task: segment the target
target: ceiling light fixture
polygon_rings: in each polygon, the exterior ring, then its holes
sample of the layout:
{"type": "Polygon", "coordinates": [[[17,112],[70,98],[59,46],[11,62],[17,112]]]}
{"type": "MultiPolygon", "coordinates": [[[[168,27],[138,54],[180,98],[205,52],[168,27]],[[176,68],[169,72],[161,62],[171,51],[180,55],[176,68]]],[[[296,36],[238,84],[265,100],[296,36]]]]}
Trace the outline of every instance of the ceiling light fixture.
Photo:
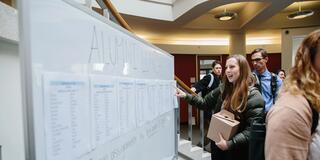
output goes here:
{"type": "Polygon", "coordinates": [[[225,9],[224,12],[217,14],[214,16],[215,18],[221,21],[228,21],[234,19],[237,15],[237,13],[228,11],[225,9]]]}
{"type": "Polygon", "coordinates": [[[290,19],[300,19],[310,16],[314,14],[314,11],[310,10],[301,10],[301,6],[299,2],[299,11],[294,12],[288,15],[287,18],[290,19]]]}

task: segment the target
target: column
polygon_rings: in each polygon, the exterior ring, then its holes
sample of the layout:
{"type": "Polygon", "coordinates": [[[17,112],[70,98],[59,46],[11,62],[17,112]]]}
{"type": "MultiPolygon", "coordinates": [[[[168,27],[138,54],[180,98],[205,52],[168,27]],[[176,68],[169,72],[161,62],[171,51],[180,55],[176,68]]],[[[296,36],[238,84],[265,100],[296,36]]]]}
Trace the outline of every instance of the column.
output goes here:
{"type": "Polygon", "coordinates": [[[246,41],[245,32],[241,31],[235,31],[230,34],[229,47],[229,54],[237,54],[246,55],[246,41]]]}

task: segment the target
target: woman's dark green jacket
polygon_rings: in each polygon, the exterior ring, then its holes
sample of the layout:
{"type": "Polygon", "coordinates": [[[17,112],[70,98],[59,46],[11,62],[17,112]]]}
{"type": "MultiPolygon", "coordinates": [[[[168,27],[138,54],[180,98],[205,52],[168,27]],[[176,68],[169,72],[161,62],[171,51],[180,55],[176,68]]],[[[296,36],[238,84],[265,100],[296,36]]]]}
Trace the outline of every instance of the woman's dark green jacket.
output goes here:
{"type": "MultiPolygon", "coordinates": [[[[261,117],[262,118],[264,114],[264,107],[265,103],[259,91],[254,87],[250,87],[249,90],[249,94],[246,108],[243,112],[238,114],[236,116],[240,122],[240,125],[237,133],[233,138],[228,141],[227,142],[230,151],[232,149],[236,149],[239,147],[244,147],[244,146],[248,147],[249,138],[250,134],[250,126],[253,119],[261,117]]],[[[185,98],[186,101],[192,105],[193,105],[200,109],[210,109],[215,113],[219,112],[221,109],[222,104],[223,100],[221,98],[222,87],[220,86],[214,90],[209,93],[203,98],[199,96],[193,96],[188,94],[185,98]]]]}

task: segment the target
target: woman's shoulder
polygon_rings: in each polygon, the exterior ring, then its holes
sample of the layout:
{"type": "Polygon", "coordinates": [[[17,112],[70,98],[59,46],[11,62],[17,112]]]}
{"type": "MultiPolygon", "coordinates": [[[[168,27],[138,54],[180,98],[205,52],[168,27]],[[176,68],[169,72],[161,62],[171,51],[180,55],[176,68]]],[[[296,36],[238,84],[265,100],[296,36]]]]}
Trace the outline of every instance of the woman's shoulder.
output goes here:
{"type": "Polygon", "coordinates": [[[293,110],[299,113],[305,112],[308,113],[312,113],[311,109],[306,98],[302,95],[299,94],[295,95],[288,92],[281,92],[279,95],[277,100],[273,108],[277,110],[280,107],[293,110]]]}
{"type": "Polygon", "coordinates": [[[257,88],[255,87],[249,87],[248,100],[250,104],[250,102],[253,103],[260,103],[258,104],[262,103],[264,106],[264,100],[261,94],[257,88]]]}
{"type": "Polygon", "coordinates": [[[312,111],[305,97],[301,95],[294,95],[287,92],[284,92],[280,93],[278,98],[274,106],[273,106],[268,114],[269,119],[270,118],[275,116],[278,117],[282,115],[286,117],[293,117],[289,119],[295,118],[294,117],[304,121],[306,124],[311,125],[312,113],[312,111]]]}
{"type": "Polygon", "coordinates": [[[259,90],[254,87],[249,87],[247,103],[246,107],[246,111],[248,111],[253,112],[251,111],[259,112],[263,112],[264,107],[265,103],[263,98],[259,91],[259,90]]]}
{"type": "Polygon", "coordinates": [[[260,94],[261,95],[258,89],[259,88],[253,87],[255,86],[250,86],[248,90],[249,92],[249,97],[252,96],[256,96],[260,94]]]}
{"type": "Polygon", "coordinates": [[[311,127],[312,119],[311,121],[312,114],[311,109],[308,104],[307,100],[301,95],[293,95],[289,93],[283,93],[281,92],[278,99],[275,104],[268,113],[266,122],[267,126],[266,141],[265,148],[267,159],[274,159],[275,157],[273,153],[278,153],[284,157],[283,159],[295,157],[299,157],[296,159],[306,159],[309,144],[311,135],[311,127]],[[295,150],[291,148],[296,147],[295,150]]]}

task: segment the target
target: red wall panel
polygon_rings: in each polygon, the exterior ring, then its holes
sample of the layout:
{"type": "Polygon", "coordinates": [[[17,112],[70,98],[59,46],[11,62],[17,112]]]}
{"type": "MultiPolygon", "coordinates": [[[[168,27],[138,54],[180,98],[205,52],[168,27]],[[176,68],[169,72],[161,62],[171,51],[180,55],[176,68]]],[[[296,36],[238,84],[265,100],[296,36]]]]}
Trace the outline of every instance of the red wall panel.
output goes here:
{"type": "Polygon", "coordinates": [[[269,59],[267,64],[268,70],[274,73],[276,73],[280,68],[281,70],[281,53],[277,53],[273,54],[268,54],[269,59]]]}
{"type": "MultiPolygon", "coordinates": [[[[196,77],[196,57],[195,55],[179,54],[172,54],[174,57],[174,67],[175,75],[180,79],[188,86],[190,87],[191,86],[190,79],[192,77],[196,77]]],[[[180,122],[182,123],[186,123],[188,119],[187,118],[187,113],[188,115],[187,108],[187,104],[182,98],[180,101],[180,122]]],[[[195,112],[195,108],[193,108],[193,115],[195,115],[194,112],[195,112]]]]}

